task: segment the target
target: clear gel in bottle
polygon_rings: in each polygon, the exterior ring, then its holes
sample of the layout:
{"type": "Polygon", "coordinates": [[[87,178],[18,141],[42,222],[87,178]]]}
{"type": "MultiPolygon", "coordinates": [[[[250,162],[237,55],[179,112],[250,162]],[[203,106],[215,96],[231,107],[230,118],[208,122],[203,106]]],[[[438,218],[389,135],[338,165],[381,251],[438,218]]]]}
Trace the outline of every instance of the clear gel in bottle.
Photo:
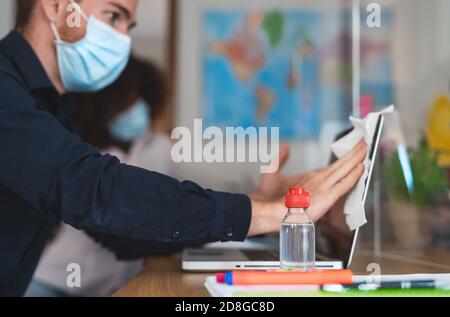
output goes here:
{"type": "Polygon", "coordinates": [[[307,210],[310,205],[309,193],[301,188],[291,188],[285,199],[288,212],[283,221],[280,234],[280,263],[281,269],[292,270],[313,271],[315,268],[315,229],[314,224],[307,210]]]}

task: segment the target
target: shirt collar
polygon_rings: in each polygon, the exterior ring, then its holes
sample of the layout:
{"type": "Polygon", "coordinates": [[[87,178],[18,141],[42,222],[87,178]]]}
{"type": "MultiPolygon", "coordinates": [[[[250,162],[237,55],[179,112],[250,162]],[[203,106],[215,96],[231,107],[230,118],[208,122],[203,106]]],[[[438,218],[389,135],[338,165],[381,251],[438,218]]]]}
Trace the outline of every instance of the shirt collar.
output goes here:
{"type": "Polygon", "coordinates": [[[20,33],[16,31],[11,31],[0,43],[0,50],[6,58],[8,58],[14,65],[20,74],[25,83],[30,90],[45,89],[55,89],[48,76],[45,70],[31,46],[20,33]]]}

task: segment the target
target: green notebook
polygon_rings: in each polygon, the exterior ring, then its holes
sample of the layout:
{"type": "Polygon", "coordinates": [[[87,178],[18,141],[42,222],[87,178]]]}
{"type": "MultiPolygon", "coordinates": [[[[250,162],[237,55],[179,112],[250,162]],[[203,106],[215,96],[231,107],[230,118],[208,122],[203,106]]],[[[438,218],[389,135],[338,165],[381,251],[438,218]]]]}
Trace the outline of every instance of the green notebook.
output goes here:
{"type": "Polygon", "coordinates": [[[386,289],[382,289],[384,290],[366,291],[351,290],[341,293],[337,293],[321,292],[321,296],[346,297],[408,297],[450,297],[450,290],[428,289],[413,289],[409,290],[393,289],[392,290],[386,289]]]}

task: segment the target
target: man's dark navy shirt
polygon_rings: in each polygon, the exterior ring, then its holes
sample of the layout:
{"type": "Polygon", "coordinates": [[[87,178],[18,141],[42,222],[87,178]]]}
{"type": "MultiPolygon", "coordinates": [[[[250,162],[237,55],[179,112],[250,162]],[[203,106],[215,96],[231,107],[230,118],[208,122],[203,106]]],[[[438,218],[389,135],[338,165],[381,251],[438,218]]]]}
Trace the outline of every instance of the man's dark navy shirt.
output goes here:
{"type": "Polygon", "coordinates": [[[251,205],[248,197],[243,195],[222,193],[206,190],[191,182],[181,182],[160,174],[121,164],[117,158],[107,155],[101,155],[98,150],[84,143],[73,131],[71,122],[76,107],[70,96],[60,96],[54,88],[34,51],[21,34],[14,31],[0,42],[0,296],[21,296],[27,288],[42,252],[56,225],[62,221],[78,229],[87,231],[100,242],[111,248],[121,258],[141,257],[152,253],[152,245],[182,245],[212,241],[243,240],[248,232],[251,216],[251,205]]]}

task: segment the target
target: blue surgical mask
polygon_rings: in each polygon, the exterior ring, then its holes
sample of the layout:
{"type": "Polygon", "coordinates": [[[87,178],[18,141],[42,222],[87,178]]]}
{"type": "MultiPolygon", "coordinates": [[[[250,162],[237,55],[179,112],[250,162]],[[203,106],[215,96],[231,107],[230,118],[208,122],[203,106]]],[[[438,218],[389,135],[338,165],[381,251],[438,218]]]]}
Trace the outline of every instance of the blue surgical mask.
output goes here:
{"type": "Polygon", "coordinates": [[[126,66],[128,62],[131,52],[131,38],[115,30],[114,28],[92,16],[88,18],[81,10],[77,4],[73,4],[79,13],[87,22],[87,29],[85,37],[79,41],[74,43],[69,43],[62,41],[54,23],[51,24],[56,40],[57,55],[60,73],[63,84],[66,90],[70,92],[93,92],[98,91],[113,83],[120,75],[126,66]]]}
{"type": "Polygon", "coordinates": [[[114,121],[110,123],[109,127],[109,131],[112,137],[119,141],[124,142],[132,142],[144,135],[149,128],[150,122],[150,112],[148,104],[142,100],[138,100],[131,108],[124,112],[119,115],[114,121]]]}

